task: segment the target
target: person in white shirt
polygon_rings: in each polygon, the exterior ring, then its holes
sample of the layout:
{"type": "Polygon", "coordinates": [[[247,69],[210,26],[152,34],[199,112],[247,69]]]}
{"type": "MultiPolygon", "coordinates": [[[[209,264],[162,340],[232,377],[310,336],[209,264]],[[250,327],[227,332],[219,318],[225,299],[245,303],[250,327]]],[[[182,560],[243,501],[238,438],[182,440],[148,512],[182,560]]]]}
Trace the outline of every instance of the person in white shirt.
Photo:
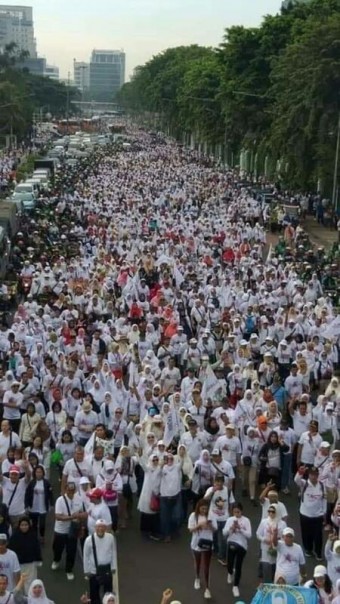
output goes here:
{"type": "Polygon", "coordinates": [[[1,575],[5,575],[7,577],[8,581],[7,589],[11,592],[15,589],[20,579],[21,570],[18,558],[15,552],[7,548],[7,544],[8,540],[7,535],[3,533],[4,534],[0,534],[0,561],[1,575]]]}
{"type": "Polygon", "coordinates": [[[325,557],[327,561],[327,573],[333,584],[335,586],[339,578],[340,556],[340,541],[338,535],[330,534],[326,543],[325,548],[325,557]]]}
{"type": "Polygon", "coordinates": [[[227,580],[228,584],[233,584],[232,592],[234,597],[239,597],[240,593],[239,588],[243,563],[247,552],[248,542],[252,535],[252,530],[250,521],[247,517],[243,516],[243,506],[239,503],[235,503],[232,508],[232,516],[227,520],[222,534],[227,538],[227,558],[228,576],[227,580]]]}
{"type": "Polygon", "coordinates": [[[217,438],[215,445],[222,453],[223,459],[229,462],[232,466],[235,474],[237,468],[240,464],[241,450],[241,446],[240,439],[235,436],[235,426],[232,424],[228,424],[226,427],[226,434],[217,438]]]}
{"type": "Polygon", "coordinates": [[[20,424],[21,417],[20,410],[22,406],[23,396],[19,391],[20,383],[16,381],[12,382],[10,390],[6,390],[4,394],[3,401],[3,405],[4,409],[3,414],[3,419],[9,420],[12,430],[17,433],[19,432],[20,424]]]}
{"type": "Polygon", "coordinates": [[[217,529],[216,520],[213,518],[209,518],[209,504],[204,498],[196,503],[195,511],[189,516],[188,523],[188,529],[192,535],[191,540],[191,549],[194,557],[195,565],[195,574],[194,589],[199,590],[201,586],[200,576],[201,574],[201,567],[203,567],[204,580],[205,584],[204,599],[211,599],[210,584],[210,566],[212,555],[213,541],[214,533],[217,529]]]}
{"type": "Polygon", "coordinates": [[[0,443],[0,457],[5,459],[9,447],[20,448],[21,446],[21,442],[19,437],[16,433],[12,431],[9,420],[4,420],[1,422],[0,443]]]}
{"type": "Polygon", "coordinates": [[[92,409],[92,404],[88,401],[84,401],[81,407],[77,412],[75,416],[75,426],[78,430],[78,439],[81,446],[85,446],[93,432],[95,427],[98,422],[98,415],[92,409]]]}
{"type": "Polygon", "coordinates": [[[162,536],[165,542],[170,542],[174,527],[177,523],[177,512],[181,489],[181,480],[182,472],[180,463],[174,461],[174,456],[169,452],[164,459],[165,462],[161,472],[160,493],[160,519],[162,536]]]}
{"type": "Polygon", "coordinates": [[[31,477],[31,472],[29,462],[25,461],[26,462],[20,462],[22,467],[15,465],[10,466],[8,474],[2,475],[1,489],[2,491],[2,502],[7,505],[12,527],[16,527],[19,520],[25,513],[25,494],[27,485],[31,477]],[[23,468],[24,473],[21,473],[21,467],[23,468]]]}
{"type": "Polygon", "coordinates": [[[95,532],[96,521],[102,519],[109,530],[112,525],[110,511],[107,504],[103,501],[102,496],[103,495],[101,489],[95,488],[88,493],[88,497],[90,501],[89,505],[87,507],[88,516],[87,521],[88,534],[91,535],[95,532]]]}
{"type": "Polygon", "coordinates": [[[73,569],[75,561],[77,549],[79,527],[81,521],[86,520],[88,512],[84,512],[82,499],[77,492],[77,488],[75,482],[67,482],[65,494],[60,496],[56,501],[55,508],[55,517],[53,547],[53,560],[51,570],[58,570],[64,549],[66,549],[66,563],[65,568],[68,581],[74,579],[73,569]]]}
{"type": "Polygon", "coordinates": [[[280,577],[284,577],[286,585],[299,585],[300,574],[304,580],[306,577],[306,571],[304,554],[300,545],[294,542],[295,533],[293,529],[288,527],[283,530],[281,540],[274,536],[273,543],[277,550],[276,570],[274,580],[275,584],[280,577]]]}
{"type": "Polygon", "coordinates": [[[202,451],[206,446],[206,438],[204,434],[198,430],[198,426],[196,420],[190,419],[187,423],[189,431],[182,434],[180,438],[180,444],[184,444],[190,457],[193,462],[197,461],[202,451]]]}
{"type": "Polygon", "coordinates": [[[213,486],[208,488],[203,498],[210,502],[208,516],[209,520],[214,520],[217,524],[217,530],[214,534],[214,547],[218,557],[218,562],[224,566],[227,566],[226,557],[227,550],[226,545],[226,541],[223,535],[223,529],[229,516],[229,506],[236,501],[235,500],[232,492],[228,487],[223,475],[216,475],[213,486]]]}
{"type": "Polygon", "coordinates": [[[300,437],[298,442],[297,461],[298,466],[302,464],[308,467],[312,467],[314,463],[315,455],[323,440],[321,436],[318,432],[318,423],[316,420],[312,420],[309,425],[309,430],[302,433],[300,437]]]}
{"type": "Polygon", "coordinates": [[[306,472],[307,468],[302,465],[295,476],[295,482],[299,488],[301,493],[300,506],[300,515],[301,535],[306,557],[311,557],[314,552],[317,560],[322,560],[323,523],[326,517],[327,505],[325,490],[323,483],[319,479],[319,470],[314,467],[310,468],[308,472],[308,478],[303,478],[306,472]]]}
{"type": "Polygon", "coordinates": [[[101,599],[100,592],[102,588],[102,597],[105,593],[112,592],[112,587],[113,579],[112,574],[116,572],[117,564],[117,551],[115,538],[112,534],[107,532],[106,522],[102,519],[98,519],[95,524],[95,534],[89,535],[85,541],[83,555],[83,562],[84,574],[89,580],[89,587],[91,604],[101,604],[101,599]]]}
{"type": "Polygon", "coordinates": [[[70,480],[76,484],[78,491],[79,489],[79,482],[81,477],[85,476],[91,478],[92,476],[92,470],[91,463],[88,459],[84,459],[84,449],[80,445],[76,447],[73,458],[68,460],[65,464],[63,470],[61,488],[62,494],[65,490],[67,482],[70,480]]]}
{"type": "Polygon", "coordinates": [[[265,583],[272,583],[274,579],[276,563],[276,549],[273,544],[274,535],[278,534],[278,538],[282,538],[282,531],[287,527],[286,522],[282,521],[279,515],[277,504],[271,504],[268,509],[268,518],[262,519],[257,530],[256,535],[261,544],[260,569],[259,578],[265,583]]]}

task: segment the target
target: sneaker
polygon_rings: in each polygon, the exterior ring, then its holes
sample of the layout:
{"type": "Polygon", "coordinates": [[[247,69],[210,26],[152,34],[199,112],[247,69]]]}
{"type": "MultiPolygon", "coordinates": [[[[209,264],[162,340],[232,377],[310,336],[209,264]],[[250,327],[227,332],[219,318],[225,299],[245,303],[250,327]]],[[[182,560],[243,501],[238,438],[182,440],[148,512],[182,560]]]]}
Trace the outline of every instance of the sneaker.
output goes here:
{"type": "Polygon", "coordinates": [[[66,573],[67,577],[68,580],[70,581],[74,580],[74,575],[71,571],[70,573],[66,573]]]}
{"type": "Polygon", "coordinates": [[[232,592],[234,597],[238,597],[240,596],[240,592],[238,587],[236,586],[235,585],[232,589],[232,592]]]}
{"type": "Polygon", "coordinates": [[[212,595],[211,597],[211,593],[209,589],[207,587],[204,592],[204,598],[207,599],[211,599],[212,595]]]}
{"type": "Polygon", "coordinates": [[[229,572],[227,578],[227,583],[230,584],[232,584],[233,580],[233,574],[229,574],[229,572]]]}
{"type": "Polygon", "coordinates": [[[282,490],[283,494],[287,495],[290,494],[290,491],[288,487],[286,487],[282,490]]]}
{"type": "Polygon", "coordinates": [[[223,566],[227,566],[227,564],[226,560],[222,559],[219,559],[218,557],[217,562],[223,566]]]}
{"type": "Polygon", "coordinates": [[[306,551],[304,552],[306,557],[312,557],[313,556],[312,552],[306,551]]]}
{"type": "Polygon", "coordinates": [[[194,582],[194,588],[195,590],[199,590],[201,586],[200,581],[200,579],[196,578],[194,582]]]}
{"type": "Polygon", "coordinates": [[[323,558],[321,557],[317,557],[319,556],[315,555],[316,559],[316,561],[321,562],[323,561],[323,558]]]}
{"type": "Polygon", "coordinates": [[[59,568],[59,562],[53,561],[51,567],[52,570],[55,570],[59,568]]]}

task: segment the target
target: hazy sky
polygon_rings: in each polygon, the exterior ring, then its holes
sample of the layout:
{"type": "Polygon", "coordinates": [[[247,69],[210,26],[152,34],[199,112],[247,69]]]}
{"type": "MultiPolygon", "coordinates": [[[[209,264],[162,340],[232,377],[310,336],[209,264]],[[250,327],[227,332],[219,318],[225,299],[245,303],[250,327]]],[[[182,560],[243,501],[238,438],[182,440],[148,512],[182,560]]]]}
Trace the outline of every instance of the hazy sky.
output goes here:
{"type": "Polygon", "coordinates": [[[277,13],[281,5],[281,0],[23,0],[13,4],[33,6],[35,33],[39,55],[46,57],[49,63],[59,66],[62,77],[66,77],[69,69],[73,75],[73,59],[88,61],[92,48],[111,49],[124,49],[127,57],[127,66],[126,73],[127,79],[136,66],[144,63],[155,54],[169,47],[194,43],[215,46],[221,41],[224,28],[234,24],[241,24],[251,26],[259,24],[263,15],[277,13]]]}

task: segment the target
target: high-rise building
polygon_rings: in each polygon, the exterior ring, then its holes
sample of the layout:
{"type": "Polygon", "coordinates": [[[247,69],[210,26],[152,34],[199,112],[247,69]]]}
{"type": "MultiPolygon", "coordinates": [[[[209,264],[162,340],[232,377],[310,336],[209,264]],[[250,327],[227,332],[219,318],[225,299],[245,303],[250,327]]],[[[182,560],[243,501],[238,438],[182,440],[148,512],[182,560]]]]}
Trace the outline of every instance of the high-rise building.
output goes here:
{"type": "Polygon", "coordinates": [[[89,63],[83,62],[79,62],[74,59],[74,82],[76,87],[82,92],[89,89],[90,83],[90,67],[89,63]]]}
{"type": "Polygon", "coordinates": [[[14,42],[20,51],[27,51],[32,59],[37,57],[36,45],[36,41],[34,37],[33,12],[32,7],[22,6],[0,5],[0,52],[3,52],[6,45],[14,42]]]}
{"type": "Polygon", "coordinates": [[[114,101],[115,96],[125,81],[125,52],[116,50],[93,50],[90,63],[90,93],[93,100],[102,101],[114,101]]]}

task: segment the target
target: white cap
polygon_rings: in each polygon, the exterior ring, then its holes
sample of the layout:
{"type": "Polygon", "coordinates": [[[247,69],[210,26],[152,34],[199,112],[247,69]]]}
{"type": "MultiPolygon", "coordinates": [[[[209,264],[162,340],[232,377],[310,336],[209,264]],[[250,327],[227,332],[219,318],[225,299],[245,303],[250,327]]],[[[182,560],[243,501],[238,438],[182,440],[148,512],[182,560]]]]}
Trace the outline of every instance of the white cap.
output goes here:
{"type": "Polygon", "coordinates": [[[88,477],[84,476],[83,475],[80,479],[79,483],[80,485],[85,484],[90,484],[90,481],[88,477]]]}
{"type": "Polygon", "coordinates": [[[287,527],[283,530],[282,535],[285,536],[290,535],[294,537],[295,535],[294,529],[290,528],[291,527],[287,527]]]}
{"type": "Polygon", "coordinates": [[[98,519],[95,524],[95,526],[107,526],[107,522],[103,519],[98,519]]]}
{"type": "Polygon", "coordinates": [[[327,570],[325,566],[321,565],[317,565],[314,569],[313,576],[315,578],[320,577],[324,577],[326,574],[327,576],[327,570]]]}

